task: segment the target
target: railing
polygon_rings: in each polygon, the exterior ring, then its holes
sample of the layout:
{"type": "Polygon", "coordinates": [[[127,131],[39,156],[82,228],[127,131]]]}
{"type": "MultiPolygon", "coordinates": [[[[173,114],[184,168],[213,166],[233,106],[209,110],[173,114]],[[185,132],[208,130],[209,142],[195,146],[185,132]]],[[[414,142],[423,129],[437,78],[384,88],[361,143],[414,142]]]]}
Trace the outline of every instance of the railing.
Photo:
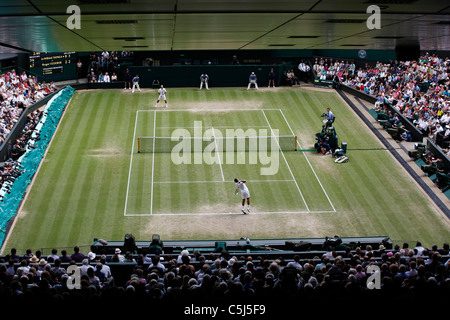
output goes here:
{"type": "Polygon", "coordinates": [[[49,94],[42,99],[27,107],[21,115],[18,120],[9,134],[6,138],[4,142],[0,147],[0,162],[4,162],[10,158],[12,146],[24,128],[27,121],[27,116],[31,113],[45,105],[54,95],[58,93],[62,89],[58,89],[58,90],[49,94]]]}

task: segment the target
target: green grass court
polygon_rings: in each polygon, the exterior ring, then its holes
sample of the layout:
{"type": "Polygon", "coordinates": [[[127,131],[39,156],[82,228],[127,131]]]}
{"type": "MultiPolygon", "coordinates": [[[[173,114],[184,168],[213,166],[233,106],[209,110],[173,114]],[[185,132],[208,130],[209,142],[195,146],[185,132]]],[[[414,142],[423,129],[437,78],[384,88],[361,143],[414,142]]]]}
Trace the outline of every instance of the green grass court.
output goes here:
{"type": "MultiPolygon", "coordinates": [[[[270,213],[292,213],[333,212],[334,208],[331,201],[327,201],[327,195],[319,179],[310,177],[306,185],[302,177],[314,174],[314,169],[309,165],[305,156],[300,157],[295,147],[295,135],[281,109],[233,109],[231,105],[228,109],[212,109],[200,111],[179,109],[137,110],[136,125],[133,141],[137,140],[136,136],[163,137],[163,139],[149,139],[147,148],[149,152],[137,153],[135,146],[131,153],[130,168],[125,211],[125,215],[180,214],[194,215],[199,214],[217,214],[236,213],[240,214],[239,197],[235,197],[233,181],[235,177],[247,180],[247,184],[254,192],[255,206],[251,208],[253,213],[261,214],[270,213]],[[273,144],[277,149],[273,152],[260,152],[243,147],[242,152],[226,147],[227,133],[239,134],[239,129],[250,138],[273,136],[274,140],[266,141],[266,148],[273,144]],[[205,140],[198,151],[194,150],[194,142],[189,144],[190,153],[173,155],[170,151],[177,145],[165,146],[174,132],[182,132],[184,137],[205,140]],[[222,152],[215,152],[220,143],[222,152]]],[[[251,144],[258,147],[259,140],[251,144]]]]}
{"type": "MultiPolygon", "coordinates": [[[[8,239],[7,248],[14,246],[21,252],[28,248],[36,249],[58,247],[89,246],[95,238],[122,240],[125,233],[132,233],[137,240],[149,240],[154,232],[160,234],[162,240],[260,238],[296,238],[333,236],[354,237],[387,235],[395,242],[414,242],[419,240],[425,245],[447,242],[450,229],[449,221],[435,206],[364,124],[335,92],[303,88],[286,88],[250,90],[243,88],[213,88],[209,91],[201,91],[196,88],[168,88],[169,108],[153,108],[157,95],[156,90],[148,89],[133,94],[122,90],[79,91],[72,98],[8,239]],[[349,163],[336,164],[331,156],[321,156],[314,152],[287,150],[278,153],[278,170],[270,175],[262,174],[261,168],[269,165],[250,163],[251,152],[234,152],[227,162],[225,153],[214,153],[214,163],[193,163],[195,153],[190,154],[191,164],[174,164],[171,152],[138,152],[138,137],[170,137],[176,129],[193,134],[195,123],[202,123],[202,132],[225,133],[227,129],[266,130],[270,136],[275,132],[280,136],[297,136],[300,149],[311,149],[315,142],[315,134],[321,130],[323,112],[330,106],[336,116],[335,126],[340,142],[348,142],[349,163]],[[251,215],[243,215],[240,211],[241,196],[234,195],[234,177],[247,180],[251,195],[251,215]],[[245,163],[236,163],[239,156],[245,159],[245,163]]],[[[158,146],[151,140],[150,151],[158,146]]]]}

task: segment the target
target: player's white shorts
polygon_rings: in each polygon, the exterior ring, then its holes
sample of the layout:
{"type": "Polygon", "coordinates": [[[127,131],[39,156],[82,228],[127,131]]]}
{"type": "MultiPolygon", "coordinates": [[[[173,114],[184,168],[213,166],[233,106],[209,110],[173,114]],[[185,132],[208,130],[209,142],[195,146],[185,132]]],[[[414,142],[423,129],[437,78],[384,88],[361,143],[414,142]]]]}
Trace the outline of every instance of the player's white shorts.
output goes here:
{"type": "Polygon", "coordinates": [[[159,95],[158,101],[159,100],[167,100],[166,97],[166,96],[164,93],[163,95],[159,95]]]}
{"type": "Polygon", "coordinates": [[[250,198],[250,194],[249,190],[243,190],[245,191],[241,191],[242,200],[243,199],[245,199],[250,198]]]}

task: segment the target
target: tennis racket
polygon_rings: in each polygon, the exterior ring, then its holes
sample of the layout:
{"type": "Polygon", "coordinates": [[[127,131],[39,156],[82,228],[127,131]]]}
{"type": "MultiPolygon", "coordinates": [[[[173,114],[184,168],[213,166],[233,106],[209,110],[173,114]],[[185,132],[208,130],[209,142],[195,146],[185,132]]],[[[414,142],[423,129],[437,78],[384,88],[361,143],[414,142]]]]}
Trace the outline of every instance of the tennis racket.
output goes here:
{"type": "Polygon", "coordinates": [[[237,187],[235,190],[235,195],[238,195],[239,191],[239,190],[237,187]]]}

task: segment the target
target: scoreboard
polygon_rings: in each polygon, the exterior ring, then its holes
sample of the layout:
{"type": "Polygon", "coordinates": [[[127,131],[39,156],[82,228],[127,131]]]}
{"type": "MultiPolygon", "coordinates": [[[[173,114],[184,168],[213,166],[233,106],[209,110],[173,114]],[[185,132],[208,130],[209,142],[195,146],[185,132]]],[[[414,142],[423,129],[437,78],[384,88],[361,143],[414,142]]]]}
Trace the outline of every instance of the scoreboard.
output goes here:
{"type": "Polygon", "coordinates": [[[29,56],[29,70],[31,74],[37,76],[40,81],[58,81],[76,78],[76,70],[77,56],[76,52],[55,52],[51,53],[45,52],[35,52],[29,56]]]}

